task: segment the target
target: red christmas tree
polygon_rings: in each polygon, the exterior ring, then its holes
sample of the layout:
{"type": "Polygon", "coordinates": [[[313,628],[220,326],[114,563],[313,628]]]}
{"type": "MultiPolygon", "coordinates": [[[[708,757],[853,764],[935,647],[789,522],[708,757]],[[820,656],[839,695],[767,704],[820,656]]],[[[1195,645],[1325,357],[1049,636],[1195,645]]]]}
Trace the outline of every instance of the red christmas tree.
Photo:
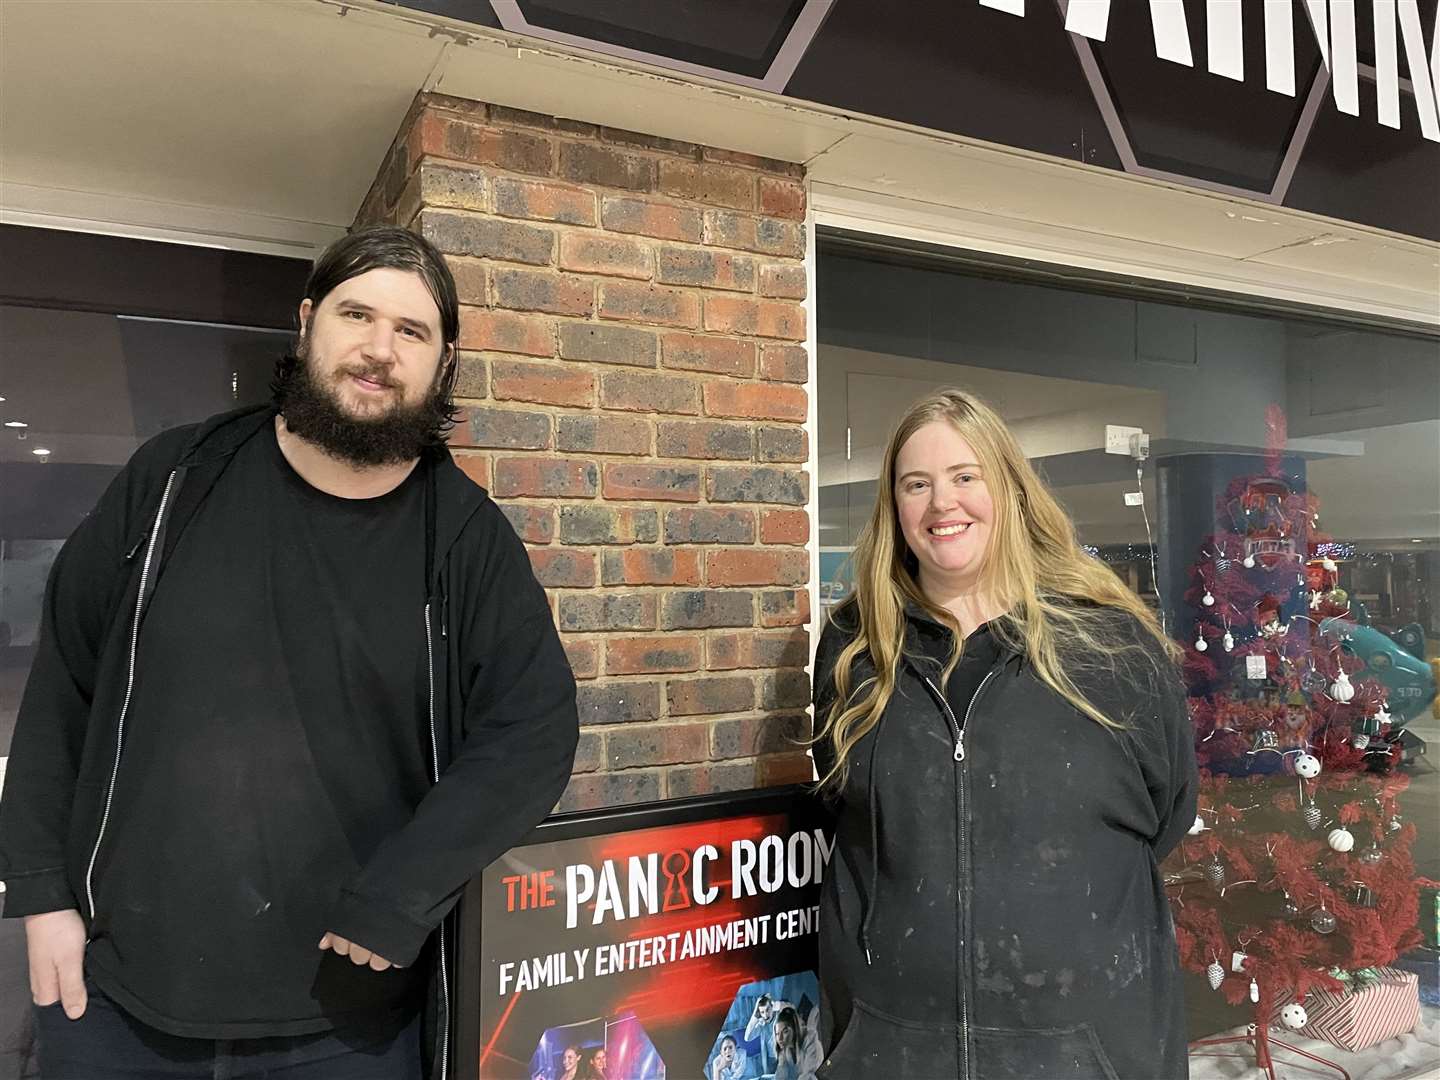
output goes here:
{"type": "Polygon", "coordinates": [[[1365,663],[1346,648],[1351,619],[1349,598],[1337,585],[1336,565],[1325,555],[1329,538],[1318,532],[1318,501],[1283,475],[1276,452],[1265,472],[1235,479],[1217,502],[1218,529],[1202,546],[1185,598],[1193,613],[1184,665],[1201,775],[1200,811],[1195,827],[1166,866],[1182,963],[1205,974],[1230,1003],[1257,1002],[1263,1022],[1277,994],[1288,991],[1301,1002],[1311,988],[1342,989],[1341,975],[1387,964],[1416,943],[1417,886],[1410,851],[1416,830],[1398,817],[1397,797],[1409,780],[1397,770],[1399,746],[1392,740],[1383,684],[1365,675],[1365,663]]]}

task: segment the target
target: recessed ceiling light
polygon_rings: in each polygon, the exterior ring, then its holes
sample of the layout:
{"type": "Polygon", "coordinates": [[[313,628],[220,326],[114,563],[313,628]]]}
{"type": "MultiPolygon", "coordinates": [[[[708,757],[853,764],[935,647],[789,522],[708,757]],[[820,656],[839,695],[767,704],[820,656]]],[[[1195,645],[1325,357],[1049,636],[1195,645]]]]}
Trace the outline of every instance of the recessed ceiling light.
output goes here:
{"type": "Polygon", "coordinates": [[[41,447],[37,447],[31,451],[34,455],[42,458],[50,456],[51,452],[48,448],[41,447]]]}
{"type": "Polygon", "coordinates": [[[22,429],[29,427],[27,423],[19,421],[8,421],[4,423],[5,428],[22,429]]]}
{"type": "Polygon", "coordinates": [[[1410,543],[1417,543],[1415,544],[1423,543],[1423,539],[1419,538],[1412,538],[1410,543]]]}

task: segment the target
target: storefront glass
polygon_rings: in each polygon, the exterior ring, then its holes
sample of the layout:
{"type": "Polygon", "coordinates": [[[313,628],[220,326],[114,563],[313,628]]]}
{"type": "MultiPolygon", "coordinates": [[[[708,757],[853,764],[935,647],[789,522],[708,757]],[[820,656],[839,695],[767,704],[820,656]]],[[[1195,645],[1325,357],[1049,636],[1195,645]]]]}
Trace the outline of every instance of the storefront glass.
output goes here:
{"type": "Polygon", "coordinates": [[[1433,337],[1313,319],[1126,295],[1124,289],[982,272],[929,251],[881,249],[822,234],[817,263],[820,600],[829,609],[853,588],[847,559],[872,507],[885,442],[898,416],[915,400],[944,386],[970,389],[996,407],[1075,520],[1082,543],[1162,615],[1168,634],[1186,647],[1185,671],[1201,763],[1209,775],[1200,803],[1208,828],[1186,842],[1164,867],[1185,953],[1248,951],[1226,926],[1297,927],[1308,954],[1297,968],[1265,951],[1263,936],[1247,946],[1254,959],[1213,994],[1195,972],[1188,993],[1192,1038],[1248,1021],[1251,977],[1276,994],[1304,969],[1371,967],[1378,960],[1356,940],[1414,948],[1415,877],[1440,877],[1437,775],[1422,751],[1440,747],[1440,705],[1435,699],[1440,641],[1440,346],[1433,337]],[[1131,456],[1105,452],[1107,424],[1144,431],[1150,449],[1139,480],[1131,456]],[[1216,913],[1222,928],[1213,941],[1192,924],[1198,910],[1216,913]],[[1327,768],[1322,778],[1296,777],[1296,763],[1307,752],[1327,768]],[[1352,852],[1333,850],[1323,842],[1338,829],[1351,832],[1352,852]],[[1335,932],[1315,931],[1327,911],[1340,917],[1335,932]],[[1273,856],[1286,848],[1304,853],[1303,863],[1273,856]],[[1343,670],[1354,693],[1335,688],[1343,670]],[[1309,828],[1311,804],[1324,816],[1309,828]]]}

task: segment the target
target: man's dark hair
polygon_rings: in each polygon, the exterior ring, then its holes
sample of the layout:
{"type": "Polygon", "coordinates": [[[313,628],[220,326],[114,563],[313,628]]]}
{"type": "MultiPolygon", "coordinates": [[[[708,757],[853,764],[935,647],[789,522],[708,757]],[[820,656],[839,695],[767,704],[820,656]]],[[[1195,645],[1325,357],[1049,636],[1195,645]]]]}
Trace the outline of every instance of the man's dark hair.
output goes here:
{"type": "Polygon", "coordinates": [[[343,282],[376,269],[395,269],[418,274],[436,303],[441,319],[442,363],[433,392],[420,411],[370,427],[342,422],[303,368],[308,358],[309,337],[304,326],[294,347],[277,361],[271,384],[273,402],[295,432],[309,436],[346,459],[369,464],[405,459],[416,445],[442,445],[457,416],[453,398],[460,365],[454,351],[459,332],[459,303],[454,279],[440,252],[423,237],[394,226],[371,226],[355,230],[329,246],[315,261],[305,287],[305,297],[311,301],[313,314],[326,296],[343,282]]]}

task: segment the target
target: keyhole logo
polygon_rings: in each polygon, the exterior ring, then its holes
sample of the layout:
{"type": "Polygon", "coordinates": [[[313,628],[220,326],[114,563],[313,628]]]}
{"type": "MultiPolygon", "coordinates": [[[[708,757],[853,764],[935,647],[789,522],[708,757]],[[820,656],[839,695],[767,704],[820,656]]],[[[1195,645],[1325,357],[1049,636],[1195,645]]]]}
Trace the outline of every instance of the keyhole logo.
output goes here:
{"type": "Polygon", "coordinates": [[[685,850],[675,850],[666,855],[662,864],[667,880],[662,910],[666,912],[688,908],[692,903],[688,888],[687,879],[691,864],[691,854],[685,850]]]}

